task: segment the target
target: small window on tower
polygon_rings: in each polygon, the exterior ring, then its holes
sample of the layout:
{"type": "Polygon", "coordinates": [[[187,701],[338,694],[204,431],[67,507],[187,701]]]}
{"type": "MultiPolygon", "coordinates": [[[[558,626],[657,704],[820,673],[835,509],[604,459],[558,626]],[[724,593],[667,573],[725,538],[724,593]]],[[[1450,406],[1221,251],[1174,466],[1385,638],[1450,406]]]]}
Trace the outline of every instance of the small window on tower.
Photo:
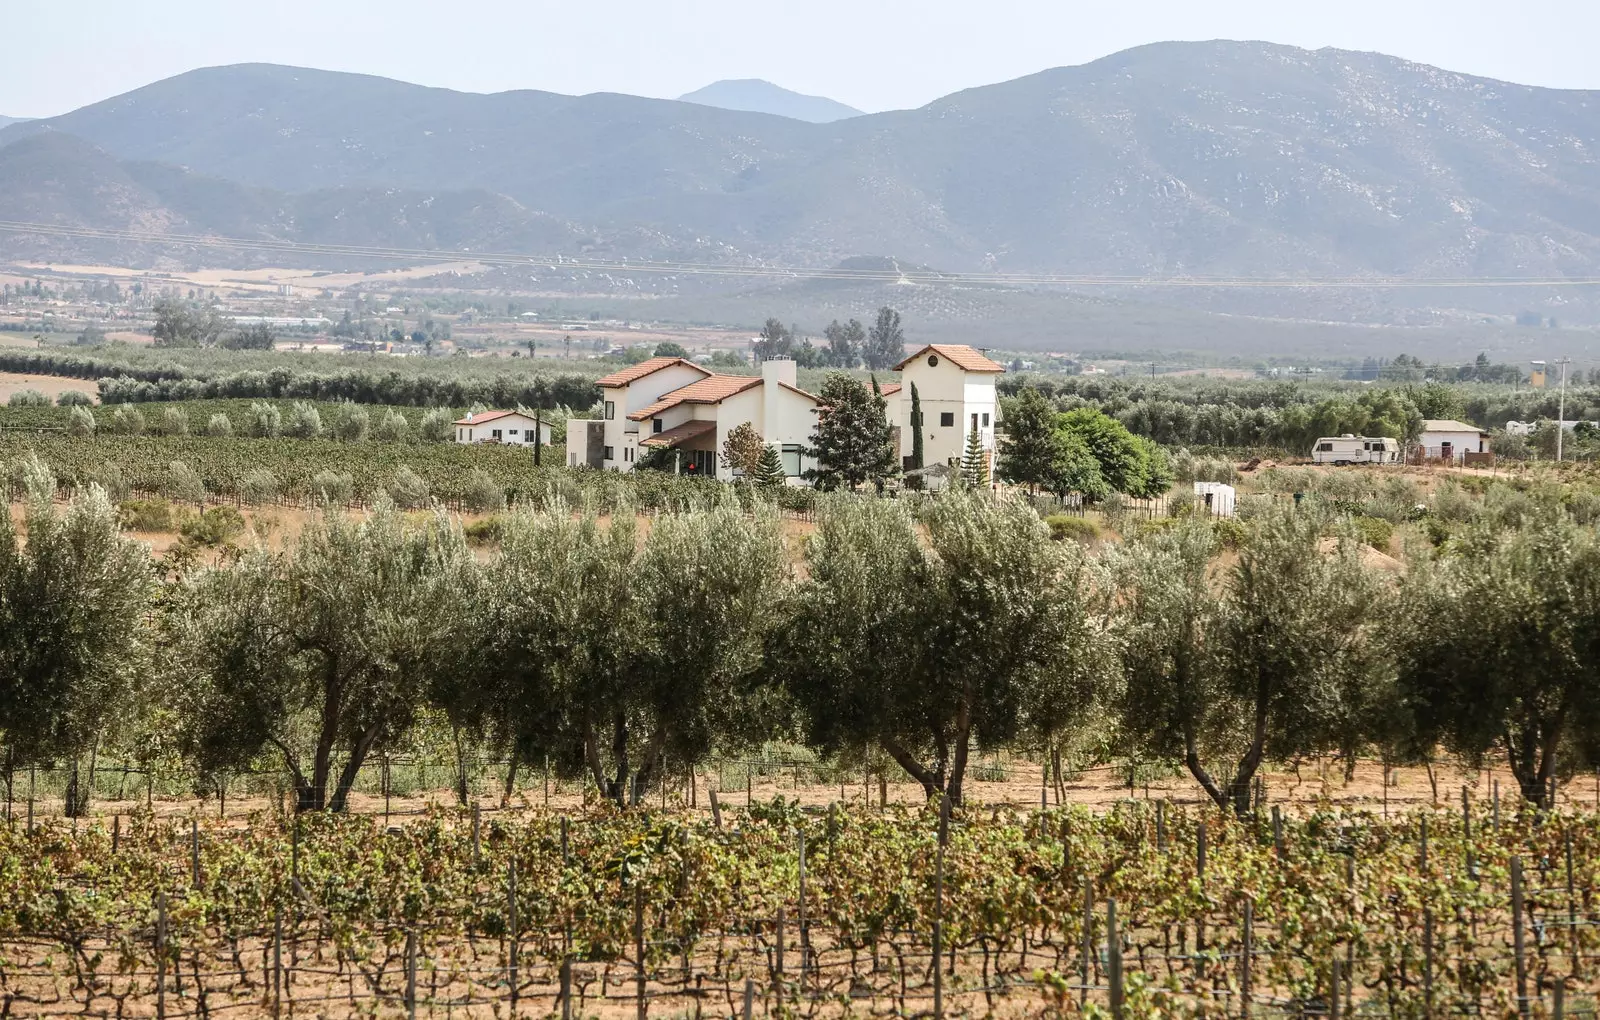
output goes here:
{"type": "Polygon", "coordinates": [[[939,362],[938,356],[930,354],[927,359],[927,363],[930,368],[938,366],[939,362]]]}
{"type": "Polygon", "coordinates": [[[981,415],[982,422],[982,426],[986,428],[990,426],[990,414],[986,412],[981,415]]]}
{"type": "Polygon", "coordinates": [[[954,423],[954,412],[941,412],[940,417],[940,423],[941,427],[953,427],[954,423]]]}

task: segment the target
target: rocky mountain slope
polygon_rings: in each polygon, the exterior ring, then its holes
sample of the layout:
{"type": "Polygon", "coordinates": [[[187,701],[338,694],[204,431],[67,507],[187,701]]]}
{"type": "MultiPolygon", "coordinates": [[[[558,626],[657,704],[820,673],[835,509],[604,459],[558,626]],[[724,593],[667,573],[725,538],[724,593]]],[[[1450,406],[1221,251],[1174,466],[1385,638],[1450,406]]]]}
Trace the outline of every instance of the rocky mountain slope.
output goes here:
{"type": "Polygon", "coordinates": [[[815,123],[828,123],[861,115],[862,111],[828,98],[797,93],[760,79],[731,79],[719,81],[679,97],[680,101],[730,110],[765,113],[815,123]]]}

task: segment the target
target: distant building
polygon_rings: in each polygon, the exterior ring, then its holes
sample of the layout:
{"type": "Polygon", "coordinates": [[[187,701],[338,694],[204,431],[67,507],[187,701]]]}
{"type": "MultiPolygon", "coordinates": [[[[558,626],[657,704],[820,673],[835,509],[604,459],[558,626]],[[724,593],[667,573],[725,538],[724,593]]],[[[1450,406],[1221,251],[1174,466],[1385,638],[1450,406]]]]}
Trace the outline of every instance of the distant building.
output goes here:
{"type": "Polygon", "coordinates": [[[1466,454],[1480,454],[1488,452],[1489,433],[1473,425],[1454,420],[1425,420],[1418,443],[1422,456],[1429,460],[1439,460],[1454,463],[1463,461],[1466,454]]]}
{"type": "Polygon", "coordinates": [[[958,463],[965,454],[969,431],[976,431],[993,468],[999,410],[995,381],[1006,369],[969,345],[926,345],[894,367],[901,372],[900,383],[883,386],[882,392],[888,405],[889,421],[898,427],[901,462],[909,468],[915,436],[911,415],[911,386],[916,385],[922,418],[923,466],[958,463]]]}
{"type": "Polygon", "coordinates": [[[536,437],[539,445],[551,445],[551,422],[538,420],[519,411],[480,411],[454,422],[456,443],[464,444],[485,443],[515,445],[535,445],[536,437]]]}
{"type": "Polygon", "coordinates": [[[1236,491],[1233,486],[1223,483],[1215,482],[1197,481],[1192,483],[1197,505],[1210,515],[1220,517],[1231,517],[1235,514],[1236,491]]]}

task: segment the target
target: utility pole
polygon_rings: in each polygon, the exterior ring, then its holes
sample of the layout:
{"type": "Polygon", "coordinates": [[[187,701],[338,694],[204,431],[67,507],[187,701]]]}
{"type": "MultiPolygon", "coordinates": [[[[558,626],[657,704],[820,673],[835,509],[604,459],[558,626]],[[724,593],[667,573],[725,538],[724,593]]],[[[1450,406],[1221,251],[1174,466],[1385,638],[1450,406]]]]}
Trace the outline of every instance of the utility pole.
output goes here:
{"type": "Polygon", "coordinates": [[[1564,357],[1558,362],[1562,368],[1560,391],[1558,402],[1557,462],[1561,462],[1563,458],[1563,442],[1565,429],[1564,402],[1567,374],[1567,367],[1570,363],[1570,358],[1564,357]]]}

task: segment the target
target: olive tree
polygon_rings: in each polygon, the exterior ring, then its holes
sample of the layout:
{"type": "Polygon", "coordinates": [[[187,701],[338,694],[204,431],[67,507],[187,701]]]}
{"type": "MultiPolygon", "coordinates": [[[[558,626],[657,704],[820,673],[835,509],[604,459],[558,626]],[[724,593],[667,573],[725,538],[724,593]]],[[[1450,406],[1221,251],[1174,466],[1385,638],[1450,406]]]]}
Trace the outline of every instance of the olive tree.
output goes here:
{"type": "Polygon", "coordinates": [[[235,565],[209,569],[183,582],[166,621],[172,632],[172,678],[191,753],[206,772],[243,768],[268,752],[279,758],[297,790],[299,808],[343,810],[359,770],[370,753],[405,735],[438,672],[458,667],[449,656],[455,615],[467,608],[454,595],[474,568],[459,529],[441,517],[416,527],[386,504],[364,522],[330,511],[306,527],[297,541],[280,553],[258,548],[235,565]]]}
{"type": "Polygon", "coordinates": [[[1080,549],[1052,542],[1036,513],[1023,502],[958,491],[940,498],[925,515],[926,543],[906,507],[894,502],[850,499],[828,503],[807,548],[807,579],[797,587],[775,654],[812,742],[825,750],[880,748],[922,786],[926,795],[961,802],[970,748],[995,748],[1029,734],[1048,738],[1084,716],[1095,701],[1101,648],[1080,549]]]}
{"type": "Polygon", "coordinates": [[[1600,545],[1592,531],[1556,517],[1512,531],[1477,530],[1459,538],[1451,551],[1435,562],[1419,564],[1407,581],[1399,687],[1413,718],[1420,749],[1438,745],[1476,765],[1496,751],[1505,754],[1525,800],[1542,808],[1549,803],[1551,779],[1562,770],[1589,763],[1600,740],[1600,545]]]}
{"type": "Polygon", "coordinates": [[[749,517],[732,504],[657,517],[641,543],[636,522],[624,512],[604,528],[590,517],[574,521],[562,507],[534,515],[514,514],[506,523],[500,560],[490,567],[484,584],[488,599],[476,661],[492,687],[467,708],[487,727],[504,735],[523,757],[546,757],[566,774],[590,776],[603,795],[620,805],[636,803],[667,770],[688,768],[747,736],[759,735],[762,709],[770,696],[763,688],[763,647],[787,570],[777,516],[759,505],[749,517]]]}
{"type": "Polygon", "coordinates": [[[1233,567],[1219,571],[1211,561],[1218,548],[1209,523],[1198,519],[1132,543],[1112,557],[1117,588],[1114,630],[1123,676],[1116,714],[1123,739],[1131,751],[1181,761],[1217,806],[1248,812],[1251,784],[1262,764],[1330,750],[1350,750],[1362,739],[1387,670],[1379,629],[1383,591],[1363,565],[1355,540],[1325,537],[1322,518],[1280,509],[1258,522],[1233,567]]]}
{"type": "Polygon", "coordinates": [[[9,514],[0,515],[0,682],[0,722],[7,748],[7,783],[16,765],[67,759],[72,764],[66,807],[74,815],[87,808],[88,792],[78,781],[80,760],[92,754],[103,730],[121,711],[137,677],[146,645],[144,619],[155,589],[149,553],[141,544],[121,536],[115,509],[99,486],[91,486],[63,510],[54,505],[55,482],[44,464],[32,456],[23,464],[26,483],[25,542],[19,539],[9,514]]]}

